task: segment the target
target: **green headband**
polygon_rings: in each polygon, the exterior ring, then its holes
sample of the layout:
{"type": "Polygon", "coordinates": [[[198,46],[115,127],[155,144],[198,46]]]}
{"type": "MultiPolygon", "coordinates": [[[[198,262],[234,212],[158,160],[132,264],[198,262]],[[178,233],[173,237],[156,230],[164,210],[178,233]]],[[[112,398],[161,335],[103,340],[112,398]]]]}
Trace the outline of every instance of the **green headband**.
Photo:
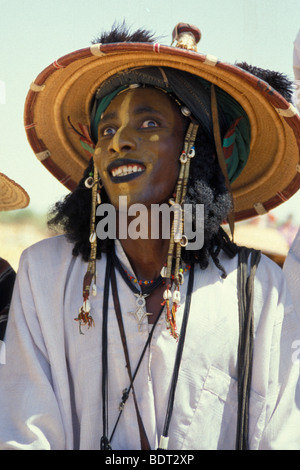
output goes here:
{"type": "Polygon", "coordinates": [[[98,138],[98,128],[101,117],[101,116],[105,110],[106,110],[110,103],[121,91],[122,91],[129,87],[127,85],[123,85],[107,95],[107,96],[103,97],[96,105],[91,117],[91,134],[94,142],[97,142],[98,138]]]}

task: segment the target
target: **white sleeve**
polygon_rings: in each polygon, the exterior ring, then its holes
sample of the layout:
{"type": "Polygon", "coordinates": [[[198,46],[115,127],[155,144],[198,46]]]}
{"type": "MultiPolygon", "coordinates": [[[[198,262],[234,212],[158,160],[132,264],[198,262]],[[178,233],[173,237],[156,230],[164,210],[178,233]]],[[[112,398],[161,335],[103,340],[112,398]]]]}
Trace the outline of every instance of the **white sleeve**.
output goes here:
{"type": "Polygon", "coordinates": [[[20,266],[16,281],[5,339],[6,355],[0,366],[0,450],[14,449],[23,450],[65,450],[66,436],[60,407],[58,402],[56,386],[49,362],[49,354],[43,338],[36,307],[29,269],[30,263],[25,252],[21,258],[20,266]]]}
{"type": "MultiPolygon", "coordinates": [[[[265,364],[265,370],[270,369],[267,374],[268,382],[266,396],[266,406],[263,432],[259,447],[262,450],[300,450],[300,374],[300,318],[295,311],[283,274],[274,266],[274,276],[270,272],[269,298],[267,302],[269,311],[268,318],[273,324],[272,328],[267,325],[267,317],[263,317],[262,323],[256,332],[256,340],[260,346],[256,354],[256,364],[265,364]],[[263,336],[268,339],[260,343],[260,337],[267,328],[270,333],[263,336]],[[279,272],[275,277],[275,271],[279,272]]],[[[255,369],[252,374],[256,375],[255,369]]]]}
{"type": "Polygon", "coordinates": [[[295,309],[300,319],[300,227],[298,232],[290,248],[286,259],[283,268],[284,273],[287,281],[288,287],[292,297],[295,309]]]}
{"type": "Polygon", "coordinates": [[[300,113],[300,29],[294,42],[293,59],[294,76],[296,89],[295,88],[294,97],[294,102],[300,113]]]}

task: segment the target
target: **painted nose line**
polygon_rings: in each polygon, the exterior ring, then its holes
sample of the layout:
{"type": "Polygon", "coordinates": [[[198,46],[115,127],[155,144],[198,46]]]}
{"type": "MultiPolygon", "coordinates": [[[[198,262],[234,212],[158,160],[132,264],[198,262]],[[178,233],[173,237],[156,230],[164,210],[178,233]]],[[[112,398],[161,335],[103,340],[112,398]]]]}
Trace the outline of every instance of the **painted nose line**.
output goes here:
{"type": "Polygon", "coordinates": [[[128,137],[126,128],[120,128],[115,134],[111,140],[111,141],[109,149],[111,152],[120,152],[129,149],[133,150],[137,147],[136,146],[134,139],[128,137]]]}

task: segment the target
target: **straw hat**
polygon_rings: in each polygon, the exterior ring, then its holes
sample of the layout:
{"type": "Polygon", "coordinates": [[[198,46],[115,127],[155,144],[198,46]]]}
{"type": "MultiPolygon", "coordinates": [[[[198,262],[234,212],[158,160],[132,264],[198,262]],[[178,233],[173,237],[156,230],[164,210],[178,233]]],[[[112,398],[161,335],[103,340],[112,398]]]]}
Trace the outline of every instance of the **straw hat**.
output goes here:
{"type": "Polygon", "coordinates": [[[2,173],[0,173],[0,211],[7,211],[11,210],[24,208],[28,206],[29,202],[29,197],[26,191],[18,184],[12,180],[2,173]]]}
{"type": "Polygon", "coordinates": [[[90,158],[82,148],[79,137],[71,128],[69,120],[75,125],[89,125],[91,104],[96,91],[103,82],[116,73],[132,68],[154,66],[169,67],[188,72],[205,79],[231,95],[242,106],[248,117],[251,128],[250,152],[246,166],[238,178],[233,182],[232,187],[236,220],[241,220],[267,212],[292,196],[300,187],[300,166],[299,157],[300,135],[300,119],[295,108],[266,82],[237,66],[221,62],[214,55],[198,53],[183,42],[179,33],[187,31],[187,36],[197,35],[197,29],[188,25],[179,24],[176,28],[177,46],[173,47],[149,43],[120,43],[94,44],[90,47],[73,52],[55,61],[39,74],[31,85],[25,104],[25,127],[28,139],[37,157],[48,170],[71,191],[75,188],[90,158]]]}

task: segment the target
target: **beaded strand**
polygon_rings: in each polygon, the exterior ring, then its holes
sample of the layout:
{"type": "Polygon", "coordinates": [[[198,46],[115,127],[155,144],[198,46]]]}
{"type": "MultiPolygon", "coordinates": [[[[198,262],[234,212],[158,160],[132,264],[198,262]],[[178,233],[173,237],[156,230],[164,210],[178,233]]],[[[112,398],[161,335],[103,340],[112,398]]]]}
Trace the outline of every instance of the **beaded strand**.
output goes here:
{"type": "MultiPolygon", "coordinates": [[[[154,283],[154,280],[139,280],[134,276],[133,276],[126,270],[124,270],[130,281],[141,286],[146,286],[154,283]]],[[[187,265],[183,268],[179,268],[179,273],[183,274],[182,275],[190,270],[191,266],[189,265],[187,265]]],[[[171,274],[171,280],[173,280],[175,279],[175,275],[173,274],[171,274]]],[[[166,281],[163,281],[162,284],[165,284],[166,281]]],[[[166,265],[167,264],[163,265],[166,266],[166,265]]]]}

